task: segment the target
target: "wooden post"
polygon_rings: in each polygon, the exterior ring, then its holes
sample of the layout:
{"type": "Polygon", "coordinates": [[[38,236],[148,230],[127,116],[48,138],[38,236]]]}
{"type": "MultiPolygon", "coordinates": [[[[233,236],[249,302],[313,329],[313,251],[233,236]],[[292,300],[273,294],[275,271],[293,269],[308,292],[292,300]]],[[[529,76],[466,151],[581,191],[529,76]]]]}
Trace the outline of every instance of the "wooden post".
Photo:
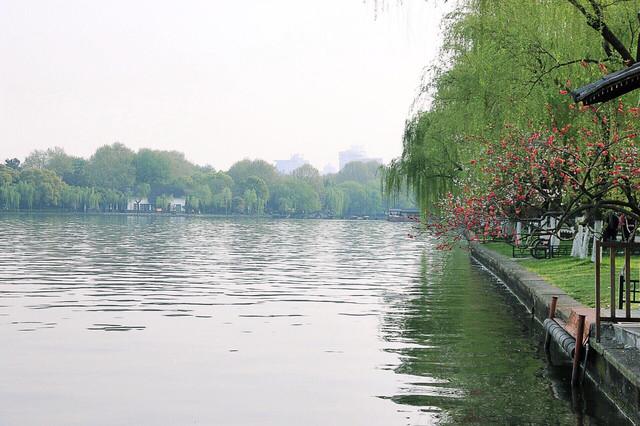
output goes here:
{"type": "Polygon", "coordinates": [[[552,296],[552,298],[549,310],[548,318],[550,319],[554,319],[556,311],[558,298],[557,296],[552,296]]]}
{"type": "MultiPolygon", "coordinates": [[[[556,311],[558,298],[557,296],[553,296],[549,307],[548,318],[552,320],[554,319],[556,311]]],[[[551,359],[550,347],[551,341],[551,335],[548,331],[545,336],[544,349],[546,355],[549,362],[551,359]]]]}
{"type": "Polygon", "coordinates": [[[596,240],[595,249],[595,292],[596,314],[596,339],[599,343],[601,331],[600,326],[600,319],[601,315],[600,308],[600,291],[601,279],[600,275],[601,263],[601,258],[600,254],[601,248],[601,242],[598,240],[596,240]]]}
{"type": "Polygon", "coordinates": [[[616,257],[616,249],[613,245],[610,248],[610,282],[611,304],[610,313],[612,320],[615,320],[616,314],[616,290],[615,288],[617,284],[616,269],[616,262],[615,264],[616,257]]]}
{"type": "Polygon", "coordinates": [[[573,365],[571,382],[572,386],[576,386],[578,382],[580,364],[581,356],[582,356],[583,340],[585,321],[585,315],[579,315],[576,337],[576,341],[574,353],[573,365]]]}
{"type": "Polygon", "coordinates": [[[631,265],[630,254],[631,250],[629,244],[626,244],[625,249],[625,299],[626,297],[625,305],[625,309],[626,319],[631,318],[630,283],[631,285],[631,265]]]}

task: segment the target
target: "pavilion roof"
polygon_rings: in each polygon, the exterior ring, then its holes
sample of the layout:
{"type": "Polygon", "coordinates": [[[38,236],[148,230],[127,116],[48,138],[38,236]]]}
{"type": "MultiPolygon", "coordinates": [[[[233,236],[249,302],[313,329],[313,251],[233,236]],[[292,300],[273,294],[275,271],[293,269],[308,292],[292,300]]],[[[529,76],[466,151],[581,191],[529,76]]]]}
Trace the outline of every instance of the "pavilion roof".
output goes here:
{"type": "Polygon", "coordinates": [[[575,102],[582,102],[587,105],[603,102],[614,99],[640,87],[640,62],[626,68],[612,73],[605,76],[601,79],[586,85],[577,89],[571,93],[575,102]]]}

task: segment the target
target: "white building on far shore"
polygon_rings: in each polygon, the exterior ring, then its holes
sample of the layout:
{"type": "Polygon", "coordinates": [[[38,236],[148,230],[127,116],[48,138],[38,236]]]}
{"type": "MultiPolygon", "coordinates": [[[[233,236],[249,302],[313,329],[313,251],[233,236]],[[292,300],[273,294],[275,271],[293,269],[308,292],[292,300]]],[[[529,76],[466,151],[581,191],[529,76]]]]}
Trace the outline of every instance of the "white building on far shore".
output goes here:
{"type": "Polygon", "coordinates": [[[275,165],[277,170],[281,173],[285,174],[289,174],[299,167],[305,164],[308,164],[308,161],[303,158],[300,154],[294,154],[290,159],[286,160],[275,160],[275,165]]]}
{"type": "Polygon", "coordinates": [[[127,205],[127,210],[132,211],[149,212],[153,211],[153,206],[147,198],[142,198],[138,203],[136,199],[129,199],[127,205]]]}
{"type": "Polygon", "coordinates": [[[351,146],[351,148],[347,150],[339,152],[339,169],[342,170],[346,164],[354,161],[367,162],[374,161],[381,164],[384,162],[381,158],[372,158],[367,156],[366,152],[363,147],[359,146],[351,146]]]}

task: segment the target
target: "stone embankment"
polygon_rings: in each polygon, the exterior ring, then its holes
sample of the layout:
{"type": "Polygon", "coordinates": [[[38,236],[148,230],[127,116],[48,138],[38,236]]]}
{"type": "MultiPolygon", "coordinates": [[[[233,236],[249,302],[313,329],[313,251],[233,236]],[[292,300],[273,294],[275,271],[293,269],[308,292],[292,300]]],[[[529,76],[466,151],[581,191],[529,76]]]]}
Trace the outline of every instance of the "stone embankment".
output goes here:
{"type": "MultiPolygon", "coordinates": [[[[637,325],[623,324],[603,324],[603,335],[599,343],[594,337],[589,339],[589,349],[587,358],[586,375],[593,382],[636,424],[640,424],[640,329],[637,325]]],[[[491,250],[478,243],[472,242],[470,246],[472,256],[483,265],[504,281],[507,286],[532,313],[538,321],[543,322],[548,316],[552,297],[558,297],[556,316],[565,322],[569,320],[572,312],[587,313],[594,310],[586,307],[568,295],[562,290],[550,284],[537,274],[527,270],[515,261],[491,250]]],[[[594,324],[592,324],[590,335],[595,336],[594,324]]]]}

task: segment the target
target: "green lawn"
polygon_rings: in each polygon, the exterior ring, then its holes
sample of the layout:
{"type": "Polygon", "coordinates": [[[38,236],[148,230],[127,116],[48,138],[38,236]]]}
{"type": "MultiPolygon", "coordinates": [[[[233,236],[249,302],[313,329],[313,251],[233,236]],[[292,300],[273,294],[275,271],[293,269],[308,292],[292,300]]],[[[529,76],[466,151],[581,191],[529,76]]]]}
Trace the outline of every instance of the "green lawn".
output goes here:
{"type": "Polygon", "coordinates": [[[507,243],[503,242],[488,242],[482,244],[483,246],[510,258],[512,257],[512,246],[507,243]]]}
{"type": "MultiPolygon", "coordinates": [[[[591,307],[595,307],[595,264],[588,259],[582,260],[567,256],[551,259],[523,258],[516,260],[527,269],[538,274],[554,285],[558,287],[583,304],[591,307]]],[[[602,260],[601,276],[603,308],[609,305],[609,257],[605,255],[602,260]]],[[[512,254],[511,245],[501,242],[492,242],[484,244],[485,247],[511,258],[512,254]]],[[[640,257],[634,256],[632,260],[632,278],[637,278],[640,267],[640,257]]],[[[616,269],[620,270],[623,264],[624,257],[619,254],[616,258],[616,269]]]]}

